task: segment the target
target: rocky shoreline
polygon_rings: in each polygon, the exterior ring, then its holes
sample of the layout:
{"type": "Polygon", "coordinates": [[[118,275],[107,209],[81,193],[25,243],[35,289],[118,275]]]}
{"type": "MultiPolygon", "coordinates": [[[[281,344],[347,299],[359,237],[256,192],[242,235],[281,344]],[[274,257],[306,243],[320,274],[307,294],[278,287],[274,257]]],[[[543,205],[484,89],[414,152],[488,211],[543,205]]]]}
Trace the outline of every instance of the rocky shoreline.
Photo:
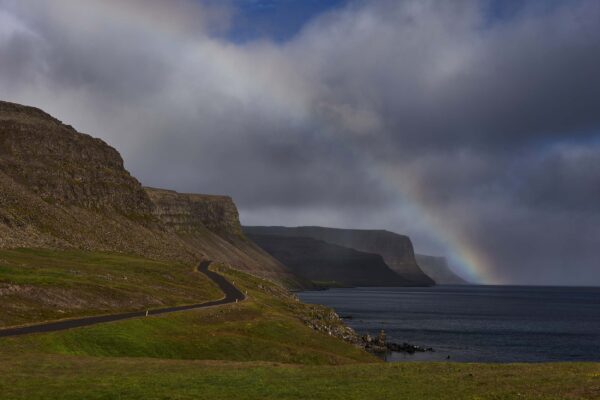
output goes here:
{"type": "Polygon", "coordinates": [[[424,347],[403,342],[402,344],[387,341],[387,338],[385,333],[382,329],[376,338],[369,334],[363,335],[361,339],[364,348],[368,351],[374,353],[401,352],[411,354],[418,352],[434,352],[435,350],[430,347],[424,347]]]}
{"type": "Polygon", "coordinates": [[[336,337],[362,348],[371,353],[378,354],[397,352],[411,354],[423,352],[434,352],[435,350],[430,347],[424,347],[403,342],[399,343],[388,341],[385,333],[382,329],[377,336],[372,336],[368,333],[361,336],[343,322],[343,319],[351,319],[351,316],[346,316],[342,318],[334,311],[324,306],[316,305],[305,305],[304,315],[302,319],[305,324],[314,330],[336,337]]]}

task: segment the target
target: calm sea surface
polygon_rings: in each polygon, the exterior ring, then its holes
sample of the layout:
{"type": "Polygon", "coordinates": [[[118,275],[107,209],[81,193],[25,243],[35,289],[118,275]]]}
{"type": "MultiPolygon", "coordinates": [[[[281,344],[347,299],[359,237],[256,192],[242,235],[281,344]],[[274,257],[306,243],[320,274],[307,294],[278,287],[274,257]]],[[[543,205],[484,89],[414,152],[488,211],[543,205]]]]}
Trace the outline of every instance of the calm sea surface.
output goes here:
{"type": "Polygon", "coordinates": [[[352,316],[345,321],[358,332],[376,334],[383,328],[390,340],[435,348],[435,353],[418,353],[414,355],[394,353],[386,357],[388,361],[401,361],[446,360],[450,355],[450,361],[473,362],[537,362],[560,361],[600,361],[600,288],[535,287],[495,286],[438,286],[431,288],[362,288],[340,289],[298,293],[301,300],[308,303],[324,304],[333,308],[343,317],[352,316]]]}

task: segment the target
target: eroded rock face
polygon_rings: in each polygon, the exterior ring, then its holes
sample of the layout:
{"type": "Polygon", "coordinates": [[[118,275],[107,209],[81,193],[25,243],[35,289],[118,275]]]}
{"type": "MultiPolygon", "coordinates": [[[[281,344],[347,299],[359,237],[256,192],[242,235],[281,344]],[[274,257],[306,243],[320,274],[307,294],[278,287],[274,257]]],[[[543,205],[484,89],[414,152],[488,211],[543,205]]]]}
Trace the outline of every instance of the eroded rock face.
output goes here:
{"type": "Polygon", "coordinates": [[[202,252],[188,246],[174,234],[168,231],[152,213],[154,206],[139,182],[123,168],[123,160],[117,151],[102,141],[78,132],[38,109],[0,101],[0,248],[31,247],[76,248],[84,250],[124,252],[159,259],[166,259],[195,263],[203,257],[202,252]]]}
{"type": "Polygon", "coordinates": [[[164,223],[180,233],[196,233],[206,228],[213,232],[223,235],[243,235],[236,206],[231,198],[227,196],[222,196],[178,193],[174,191],[152,188],[145,189],[155,206],[155,213],[164,223]]]}
{"type": "Polygon", "coordinates": [[[0,101],[0,170],[13,179],[38,195],[46,202],[78,206],[87,208],[119,212],[126,215],[151,215],[152,203],[142,188],[140,183],[124,169],[122,158],[118,152],[101,140],[78,132],[38,109],[0,101]]]}
{"type": "Polygon", "coordinates": [[[223,261],[239,269],[267,278],[282,282],[291,287],[297,288],[311,286],[306,282],[302,281],[282,264],[248,239],[243,234],[236,205],[230,197],[209,195],[179,193],[174,191],[151,188],[144,188],[154,204],[154,214],[170,229],[177,233],[179,237],[191,246],[201,251],[214,261],[223,261]]]}
{"type": "Polygon", "coordinates": [[[249,234],[261,234],[287,236],[308,237],[369,253],[380,254],[388,266],[401,277],[407,281],[407,285],[425,286],[434,285],[434,281],[420,269],[416,261],[413,246],[410,237],[383,230],[373,230],[341,229],[321,227],[262,227],[244,227],[244,231],[249,234]]]}

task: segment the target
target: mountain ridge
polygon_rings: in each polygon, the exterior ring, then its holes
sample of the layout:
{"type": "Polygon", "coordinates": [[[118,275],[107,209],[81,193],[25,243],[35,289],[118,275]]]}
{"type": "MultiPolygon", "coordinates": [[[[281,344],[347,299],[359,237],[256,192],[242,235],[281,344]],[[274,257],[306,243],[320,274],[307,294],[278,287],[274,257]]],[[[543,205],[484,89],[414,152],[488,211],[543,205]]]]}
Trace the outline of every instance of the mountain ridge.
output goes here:
{"type": "Polygon", "coordinates": [[[290,269],[294,273],[313,282],[318,285],[323,286],[405,286],[410,283],[389,268],[384,261],[381,255],[364,252],[309,237],[248,234],[248,237],[290,269]]]}
{"type": "MultiPolygon", "coordinates": [[[[218,228],[219,223],[211,224],[209,219],[188,221],[189,225],[197,224],[201,233],[189,239],[163,220],[157,211],[157,207],[142,184],[124,168],[123,160],[118,151],[101,140],[79,132],[39,109],[14,103],[0,101],[0,248],[48,248],[111,252],[144,256],[152,259],[176,261],[194,265],[206,258],[232,263],[237,268],[298,287],[298,282],[281,264],[250,244],[241,231],[236,205],[230,198],[206,195],[187,195],[196,198],[211,198],[204,216],[211,215],[212,210],[229,210],[228,223],[239,226],[235,240],[222,237],[225,233],[218,228]],[[245,262],[256,257],[261,261],[245,262]],[[228,255],[235,252],[235,261],[228,255]]],[[[224,215],[216,214],[217,219],[224,215]]]]}
{"type": "Polygon", "coordinates": [[[407,281],[406,286],[432,286],[436,283],[421,270],[415,258],[412,242],[408,236],[384,230],[352,229],[334,228],[314,226],[287,227],[279,226],[244,226],[243,229],[246,234],[258,234],[309,237],[337,245],[369,253],[380,254],[387,265],[402,278],[407,281]]]}

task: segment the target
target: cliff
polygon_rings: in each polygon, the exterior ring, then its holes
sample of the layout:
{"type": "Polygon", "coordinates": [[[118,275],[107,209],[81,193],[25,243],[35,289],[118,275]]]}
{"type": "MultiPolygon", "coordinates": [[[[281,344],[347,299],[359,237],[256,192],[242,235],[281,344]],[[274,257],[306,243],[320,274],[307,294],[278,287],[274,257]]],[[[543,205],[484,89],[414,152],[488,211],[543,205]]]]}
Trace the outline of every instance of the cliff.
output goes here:
{"type": "Polygon", "coordinates": [[[257,275],[283,282],[292,287],[301,287],[312,286],[306,282],[302,282],[283,265],[254,243],[246,238],[240,225],[238,211],[232,199],[227,196],[220,196],[180,193],[168,190],[147,187],[145,190],[154,205],[154,215],[160,219],[163,223],[189,245],[201,251],[213,260],[218,260],[226,262],[242,270],[248,271],[257,275]]]}
{"type": "Polygon", "coordinates": [[[363,252],[308,237],[301,237],[249,234],[249,238],[289,268],[292,272],[317,284],[327,286],[405,286],[407,282],[391,270],[380,255],[363,252]]]}
{"type": "Polygon", "coordinates": [[[152,258],[194,262],[202,257],[202,253],[188,246],[167,230],[152,214],[153,205],[138,181],[123,168],[123,161],[117,151],[102,141],[80,133],[38,109],[0,101],[0,248],[30,247],[77,248],[87,250],[112,251],[142,255],[152,258]]]}
{"type": "Polygon", "coordinates": [[[309,237],[364,252],[378,254],[382,256],[386,264],[410,286],[426,286],[435,285],[434,281],[421,270],[416,262],[412,243],[410,237],[383,230],[369,230],[343,229],[306,226],[308,227],[244,227],[244,231],[248,234],[267,234],[283,236],[309,237]]]}
{"type": "Polygon", "coordinates": [[[458,285],[469,284],[468,282],[453,272],[448,265],[446,258],[426,255],[416,254],[416,259],[422,270],[438,284],[458,285]]]}
{"type": "Polygon", "coordinates": [[[193,194],[183,194],[168,190],[146,187],[145,190],[155,207],[153,212],[164,223],[179,233],[188,234],[202,232],[207,229],[223,236],[242,236],[242,231],[237,208],[230,196],[224,196],[193,194]]]}
{"type": "Polygon", "coordinates": [[[124,169],[122,159],[118,152],[101,140],[78,132],[40,110],[0,101],[0,171],[30,190],[46,202],[106,211],[115,211],[125,215],[147,216],[151,213],[152,205],[142,188],[141,184],[124,169]]]}
{"type": "Polygon", "coordinates": [[[230,198],[219,196],[193,195],[180,195],[174,192],[146,189],[124,168],[123,161],[118,152],[103,141],[81,133],[38,109],[7,102],[0,102],[0,248],[36,247],[41,248],[73,248],[134,254],[155,259],[172,260],[193,264],[204,258],[226,261],[241,269],[287,283],[295,282],[294,276],[279,263],[243,236],[236,207],[230,198]]]}

